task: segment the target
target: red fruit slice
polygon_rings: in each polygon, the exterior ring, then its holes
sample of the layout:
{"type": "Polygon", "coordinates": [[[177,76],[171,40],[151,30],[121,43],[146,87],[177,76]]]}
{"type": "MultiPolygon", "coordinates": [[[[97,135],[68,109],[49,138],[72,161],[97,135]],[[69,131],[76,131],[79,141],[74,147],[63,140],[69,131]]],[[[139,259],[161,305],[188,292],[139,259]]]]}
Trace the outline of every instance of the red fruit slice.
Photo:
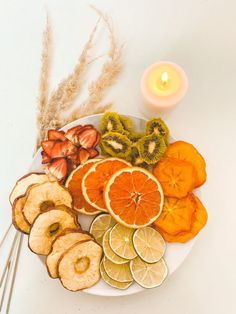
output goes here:
{"type": "Polygon", "coordinates": [[[101,134],[97,131],[97,136],[96,141],[93,146],[94,147],[96,147],[99,143],[101,138],[101,134]]]}
{"type": "Polygon", "coordinates": [[[41,152],[42,160],[42,164],[46,164],[51,162],[51,157],[47,155],[45,151],[43,151],[41,152]]]}
{"type": "Polygon", "coordinates": [[[96,129],[92,128],[87,128],[85,129],[79,133],[78,137],[79,141],[80,144],[83,148],[88,149],[92,148],[96,142],[97,138],[97,133],[98,133],[96,129]]]}
{"type": "Polygon", "coordinates": [[[47,167],[48,171],[59,180],[62,180],[67,174],[67,169],[68,171],[67,164],[67,163],[65,159],[64,158],[60,158],[56,160],[49,165],[47,167]]]}
{"type": "Polygon", "coordinates": [[[44,140],[46,141],[42,141],[41,144],[42,147],[46,154],[51,157],[51,153],[53,146],[54,148],[55,142],[56,141],[48,140],[44,140]]]}
{"type": "Polygon", "coordinates": [[[78,145],[79,145],[78,136],[78,134],[82,127],[83,126],[80,125],[76,126],[72,128],[71,128],[66,132],[65,137],[73,143],[73,144],[78,145]]]}
{"type": "Polygon", "coordinates": [[[65,133],[64,131],[60,131],[52,129],[50,130],[48,130],[48,140],[57,140],[64,141],[66,140],[65,133]]]}
{"type": "Polygon", "coordinates": [[[94,148],[90,148],[92,149],[88,149],[88,150],[90,157],[90,158],[94,158],[99,155],[99,152],[94,148]]]}
{"type": "Polygon", "coordinates": [[[84,163],[89,159],[90,155],[90,154],[86,149],[82,148],[81,147],[78,154],[80,162],[80,163],[84,163]]]}
{"type": "Polygon", "coordinates": [[[74,145],[68,140],[67,140],[63,142],[59,141],[55,141],[55,143],[50,152],[49,155],[52,158],[57,158],[66,157],[74,154],[77,153],[77,147],[74,145]]]}

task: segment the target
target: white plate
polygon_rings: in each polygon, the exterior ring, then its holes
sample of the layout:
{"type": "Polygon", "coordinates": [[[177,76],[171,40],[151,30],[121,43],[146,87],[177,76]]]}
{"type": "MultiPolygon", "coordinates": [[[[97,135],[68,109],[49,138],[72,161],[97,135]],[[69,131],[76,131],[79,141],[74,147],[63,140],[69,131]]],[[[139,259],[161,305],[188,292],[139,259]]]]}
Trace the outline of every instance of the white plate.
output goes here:
{"type": "MultiPolygon", "coordinates": [[[[167,243],[167,247],[165,255],[165,259],[169,270],[168,276],[170,276],[183,262],[192,249],[195,240],[191,240],[185,244],[167,243]]],[[[100,282],[94,286],[88,289],[84,290],[84,292],[89,294],[103,296],[121,296],[134,294],[143,291],[144,289],[135,283],[130,286],[127,290],[120,290],[113,288],[109,286],[101,279],[100,282]]],[[[85,117],[80,119],[79,119],[69,124],[61,129],[66,131],[66,130],[79,124],[83,125],[86,124],[92,124],[99,129],[99,124],[102,114],[85,117]]],[[[35,156],[31,165],[30,171],[43,171],[43,166],[41,163],[41,148],[35,156]]],[[[143,131],[145,127],[146,120],[136,117],[127,115],[127,117],[130,117],[133,121],[136,131],[143,131]]],[[[95,216],[87,216],[80,214],[79,217],[79,221],[82,227],[86,230],[88,230],[91,222],[95,216]]]]}

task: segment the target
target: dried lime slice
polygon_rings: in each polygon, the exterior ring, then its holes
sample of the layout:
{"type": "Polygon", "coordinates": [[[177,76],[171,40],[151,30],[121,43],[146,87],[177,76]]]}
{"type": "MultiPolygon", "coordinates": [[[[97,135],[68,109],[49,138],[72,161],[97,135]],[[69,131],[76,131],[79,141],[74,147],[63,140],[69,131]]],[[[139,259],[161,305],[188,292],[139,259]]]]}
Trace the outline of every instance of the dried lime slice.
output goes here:
{"type": "Polygon", "coordinates": [[[160,260],[163,256],[165,252],[166,245],[164,240],[160,234],[159,232],[158,232],[154,229],[150,227],[143,227],[145,228],[138,229],[134,232],[133,239],[134,248],[141,259],[148,263],[154,263],[160,260]]]}
{"type": "Polygon", "coordinates": [[[130,263],[120,264],[116,264],[110,261],[108,258],[104,257],[103,261],[103,265],[106,272],[109,277],[114,280],[121,282],[129,282],[133,280],[130,269],[129,264],[130,263]]]}
{"type": "Polygon", "coordinates": [[[112,229],[110,232],[109,241],[111,248],[116,254],[125,259],[130,259],[128,260],[135,258],[137,255],[133,245],[133,236],[135,229],[132,229],[124,226],[120,224],[116,224],[112,229]]]}
{"type": "Polygon", "coordinates": [[[133,282],[134,281],[126,282],[120,282],[112,279],[108,276],[106,272],[102,261],[100,264],[100,270],[101,276],[106,283],[112,287],[123,290],[127,289],[133,282]]]}
{"type": "Polygon", "coordinates": [[[101,214],[96,217],[95,218],[91,224],[90,229],[90,233],[93,234],[94,237],[97,242],[101,245],[102,245],[103,237],[104,234],[107,230],[115,225],[115,222],[109,214],[101,214]]]}
{"type": "Polygon", "coordinates": [[[128,262],[129,260],[123,258],[117,255],[111,248],[109,242],[109,238],[110,232],[112,228],[109,228],[105,233],[103,237],[103,250],[105,255],[108,259],[114,263],[119,264],[123,264],[128,262]]]}
{"type": "Polygon", "coordinates": [[[158,262],[150,264],[145,262],[137,256],[135,259],[130,262],[130,269],[134,280],[141,286],[145,288],[153,288],[158,286],[162,284],[168,273],[168,270],[165,262],[164,259],[160,259],[158,262]]]}

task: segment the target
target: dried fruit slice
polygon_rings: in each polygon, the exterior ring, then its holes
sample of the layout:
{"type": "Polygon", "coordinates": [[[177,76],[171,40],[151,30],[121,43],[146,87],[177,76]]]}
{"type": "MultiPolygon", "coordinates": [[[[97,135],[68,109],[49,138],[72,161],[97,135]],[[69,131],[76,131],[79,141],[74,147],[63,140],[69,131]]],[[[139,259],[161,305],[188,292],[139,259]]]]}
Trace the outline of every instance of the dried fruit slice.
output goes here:
{"type": "Polygon", "coordinates": [[[133,279],[130,270],[129,263],[121,264],[115,264],[105,257],[103,259],[103,265],[106,272],[109,277],[114,280],[121,282],[131,282],[133,279]]]}
{"type": "Polygon", "coordinates": [[[46,140],[41,142],[41,146],[44,151],[47,155],[51,157],[51,152],[54,146],[57,141],[51,140],[46,140]]]}
{"type": "Polygon", "coordinates": [[[120,289],[123,290],[127,289],[133,282],[134,281],[126,282],[120,282],[112,279],[108,276],[106,272],[102,261],[100,264],[100,272],[103,280],[110,286],[114,288],[120,289]]]}
{"type": "Polygon", "coordinates": [[[79,125],[74,127],[67,130],[67,131],[65,135],[65,137],[69,140],[75,145],[79,145],[78,134],[82,128],[82,125],[79,125]]]}
{"type": "Polygon", "coordinates": [[[42,160],[42,164],[46,164],[52,161],[52,158],[45,153],[45,151],[41,151],[42,160]]]}
{"type": "Polygon", "coordinates": [[[130,267],[133,278],[139,285],[145,288],[153,288],[161,285],[167,276],[168,272],[168,270],[165,262],[164,259],[160,259],[158,262],[150,264],[147,263],[138,257],[136,258],[130,262],[130,267]]]}
{"type": "Polygon", "coordinates": [[[124,130],[129,132],[133,131],[133,123],[131,119],[121,115],[119,115],[119,119],[121,123],[124,130]]]}
{"type": "Polygon", "coordinates": [[[67,139],[64,141],[43,141],[41,144],[42,147],[47,155],[53,159],[56,158],[60,158],[69,156],[75,154],[77,151],[77,147],[68,140],[67,139]]]}
{"type": "Polygon", "coordinates": [[[165,197],[164,205],[162,213],[154,223],[154,225],[158,230],[160,229],[169,234],[174,235],[178,234],[180,232],[185,231],[189,231],[191,227],[192,220],[195,208],[195,203],[191,194],[186,197],[181,199],[169,197],[165,197]]]}
{"type": "Polygon", "coordinates": [[[103,198],[103,194],[104,188],[107,182],[114,173],[123,168],[131,166],[128,162],[117,158],[108,158],[103,160],[102,160],[92,166],[85,175],[82,181],[82,192],[85,199],[90,205],[96,208],[101,211],[107,211],[105,203],[103,198]]]}
{"type": "Polygon", "coordinates": [[[120,116],[115,112],[107,112],[101,117],[100,127],[102,134],[104,134],[108,132],[116,132],[123,133],[124,130],[122,124],[120,120],[120,116]]]}
{"type": "Polygon", "coordinates": [[[71,291],[76,291],[88,288],[94,285],[99,281],[100,277],[100,273],[99,268],[102,255],[102,248],[98,244],[93,241],[87,241],[80,243],[76,244],[67,250],[61,257],[58,264],[58,271],[60,280],[63,286],[67,289],[71,291]]]}
{"type": "Polygon", "coordinates": [[[109,243],[111,247],[111,248],[116,254],[124,259],[126,259],[130,260],[136,257],[137,255],[133,245],[133,235],[135,230],[130,228],[128,228],[120,224],[116,224],[111,230],[109,236],[109,243]]]}
{"type": "Polygon", "coordinates": [[[67,189],[56,182],[45,182],[45,183],[34,185],[27,190],[26,197],[26,201],[24,206],[23,211],[24,216],[29,223],[32,224],[37,216],[41,213],[48,209],[48,208],[60,205],[64,205],[70,208],[72,207],[72,198],[70,194],[67,189]]]}
{"type": "Polygon", "coordinates": [[[156,119],[156,118],[149,120],[146,125],[146,134],[148,134],[149,135],[154,133],[155,134],[159,136],[159,135],[165,138],[165,141],[168,142],[169,132],[169,130],[167,126],[164,121],[160,118],[156,119]]]}
{"type": "Polygon", "coordinates": [[[97,149],[93,148],[89,149],[88,150],[89,154],[89,158],[94,158],[98,156],[99,155],[99,151],[98,153],[97,149]]]}
{"type": "Polygon", "coordinates": [[[59,181],[65,178],[67,174],[68,169],[66,160],[63,158],[59,158],[47,166],[45,170],[47,171],[54,177],[59,181]]]}
{"type": "Polygon", "coordinates": [[[165,158],[156,164],[153,170],[153,173],[160,183],[163,189],[164,195],[171,197],[182,198],[188,195],[194,188],[196,180],[196,173],[194,167],[188,162],[175,159],[171,158],[165,158]]]}
{"type": "Polygon", "coordinates": [[[109,132],[105,134],[102,137],[101,143],[104,151],[109,155],[114,157],[125,158],[130,154],[131,150],[132,143],[128,138],[127,136],[116,132],[109,132]]]}
{"type": "Polygon", "coordinates": [[[99,159],[91,159],[93,160],[88,160],[85,164],[78,166],[70,175],[67,180],[65,185],[68,189],[72,196],[74,209],[81,213],[88,215],[94,215],[100,212],[95,208],[88,203],[86,201],[83,196],[82,191],[82,185],[81,187],[83,177],[92,166],[99,161],[101,160],[99,159]]]}
{"type": "Polygon", "coordinates": [[[112,219],[111,215],[107,214],[101,214],[96,217],[95,218],[91,224],[90,229],[90,233],[94,236],[96,241],[101,245],[102,245],[104,235],[107,230],[115,225],[115,221],[112,219]]]}
{"type": "Polygon", "coordinates": [[[141,167],[147,169],[149,169],[150,166],[141,158],[137,148],[136,147],[132,147],[130,155],[128,156],[128,160],[130,161],[132,165],[141,167]]]}
{"type": "Polygon", "coordinates": [[[170,144],[166,152],[166,156],[169,157],[190,162],[194,167],[196,171],[196,185],[194,186],[198,187],[202,185],[206,180],[207,175],[206,172],[206,164],[204,159],[200,153],[198,151],[192,144],[182,141],[177,141],[171,144],[170,144]]]}
{"type": "Polygon", "coordinates": [[[33,224],[30,231],[29,238],[29,248],[35,253],[41,255],[48,255],[51,249],[52,244],[55,238],[62,233],[64,229],[69,228],[78,228],[79,226],[76,220],[76,216],[72,213],[70,209],[65,206],[56,207],[38,215],[33,224]]]}
{"type": "Polygon", "coordinates": [[[115,220],[128,227],[139,228],[149,225],[157,219],[162,210],[164,199],[162,189],[158,181],[151,173],[144,169],[137,167],[122,169],[118,171],[111,177],[106,186],[104,193],[104,199],[108,210],[115,220]]]}
{"type": "Polygon", "coordinates": [[[66,132],[53,129],[49,129],[51,130],[48,130],[48,140],[54,140],[54,141],[56,140],[65,141],[66,139],[65,133],[66,132]]]}
{"type": "Polygon", "coordinates": [[[134,232],[133,239],[133,244],[136,251],[139,257],[143,260],[148,263],[154,263],[159,261],[163,256],[165,252],[166,247],[164,239],[162,237],[159,232],[150,227],[146,227],[144,228],[138,229],[134,232]]]}
{"type": "Polygon", "coordinates": [[[34,184],[38,184],[46,182],[50,181],[49,180],[48,176],[44,173],[29,173],[18,180],[15,185],[10,195],[9,199],[11,204],[13,204],[13,203],[16,198],[25,194],[29,186],[34,184]]]}
{"type": "Polygon", "coordinates": [[[98,131],[94,128],[85,128],[83,127],[80,131],[78,135],[79,144],[84,148],[87,149],[93,148],[94,147],[96,142],[97,142],[97,137],[98,131]]]}
{"type": "Polygon", "coordinates": [[[167,242],[174,242],[185,243],[193,238],[200,232],[202,228],[206,225],[208,217],[207,212],[205,208],[197,196],[193,195],[194,199],[196,203],[195,211],[193,216],[192,221],[191,229],[188,231],[183,231],[179,233],[176,235],[172,235],[167,233],[160,229],[159,231],[167,242]]]}
{"type": "Polygon", "coordinates": [[[152,134],[150,135],[144,136],[138,141],[136,146],[137,146],[140,156],[147,164],[154,164],[158,161],[159,161],[165,152],[166,148],[166,145],[164,140],[163,137],[155,135],[156,134],[152,134]]]}
{"type": "Polygon", "coordinates": [[[84,148],[80,148],[78,153],[78,157],[81,164],[84,164],[90,157],[90,153],[84,148]]]}
{"type": "Polygon", "coordinates": [[[110,232],[112,229],[113,228],[109,228],[105,233],[103,237],[103,250],[105,255],[108,259],[114,263],[119,264],[123,264],[128,262],[129,260],[123,258],[117,255],[112,249],[109,243],[110,232]]]}
{"type": "Polygon", "coordinates": [[[28,234],[30,230],[30,225],[25,219],[23,215],[22,210],[24,206],[26,198],[26,196],[19,196],[21,197],[16,198],[12,206],[12,222],[16,229],[26,234],[28,234]]]}
{"type": "Polygon", "coordinates": [[[49,275],[53,278],[57,278],[58,276],[58,272],[57,265],[60,258],[65,251],[73,245],[81,241],[88,240],[93,240],[93,239],[92,235],[87,232],[83,231],[80,229],[65,229],[60,235],[56,237],[52,244],[52,247],[50,252],[47,256],[45,261],[49,275]]]}

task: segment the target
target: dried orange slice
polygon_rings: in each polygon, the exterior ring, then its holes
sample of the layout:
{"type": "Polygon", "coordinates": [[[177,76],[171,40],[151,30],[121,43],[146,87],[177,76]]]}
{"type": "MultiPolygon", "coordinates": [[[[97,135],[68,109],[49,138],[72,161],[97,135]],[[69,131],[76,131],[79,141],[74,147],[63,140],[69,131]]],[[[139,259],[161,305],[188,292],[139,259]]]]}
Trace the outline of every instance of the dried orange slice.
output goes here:
{"type": "Polygon", "coordinates": [[[168,157],[175,158],[180,160],[184,160],[190,162],[194,167],[196,171],[197,178],[196,179],[196,187],[198,187],[202,185],[206,180],[207,175],[206,172],[206,164],[204,159],[202,156],[198,151],[192,144],[182,141],[176,141],[168,146],[168,148],[166,151],[165,155],[168,157]]]}
{"type": "Polygon", "coordinates": [[[165,197],[164,206],[161,214],[158,218],[154,223],[154,225],[159,231],[162,230],[167,233],[171,235],[175,235],[183,231],[189,231],[191,227],[192,219],[195,209],[196,205],[192,196],[188,195],[187,197],[181,199],[169,197],[165,197]]]}
{"type": "Polygon", "coordinates": [[[107,211],[106,205],[103,198],[103,194],[104,188],[107,182],[114,173],[123,168],[131,166],[129,163],[124,160],[116,158],[107,158],[93,165],[85,175],[82,181],[82,192],[85,199],[90,205],[101,211],[107,211]]]}
{"type": "Polygon", "coordinates": [[[152,174],[146,170],[138,167],[128,168],[122,169],[117,172],[111,177],[106,186],[104,193],[104,199],[108,210],[115,220],[128,227],[139,228],[149,225],[156,220],[162,211],[163,203],[163,194],[161,186],[157,179],[152,174]]]}
{"type": "Polygon", "coordinates": [[[71,173],[67,180],[65,185],[68,189],[72,196],[73,200],[73,205],[75,210],[83,214],[90,215],[94,215],[100,212],[95,208],[88,203],[86,201],[83,196],[82,191],[82,185],[81,187],[83,177],[92,166],[99,161],[101,160],[99,159],[90,159],[85,163],[79,166],[73,171],[71,173]]]}
{"type": "Polygon", "coordinates": [[[167,242],[174,242],[185,243],[193,238],[200,232],[202,228],[206,225],[208,217],[207,212],[205,208],[197,196],[193,195],[194,199],[196,203],[195,211],[193,217],[192,223],[190,231],[183,231],[176,235],[172,235],[167,233],[160,229],[159,230],[163,237],[167,242]]]}
{"type": "Polygon", "coordinates": [[[156,164],[153,170],[154,175],[159,181],[163,189],[164,195],[172,197],[181,198],[186,196],[190,192],[194,189],[196,180],[196,173],[194,168],[191,163],[171,158],[165,158],[156,164]]]}

